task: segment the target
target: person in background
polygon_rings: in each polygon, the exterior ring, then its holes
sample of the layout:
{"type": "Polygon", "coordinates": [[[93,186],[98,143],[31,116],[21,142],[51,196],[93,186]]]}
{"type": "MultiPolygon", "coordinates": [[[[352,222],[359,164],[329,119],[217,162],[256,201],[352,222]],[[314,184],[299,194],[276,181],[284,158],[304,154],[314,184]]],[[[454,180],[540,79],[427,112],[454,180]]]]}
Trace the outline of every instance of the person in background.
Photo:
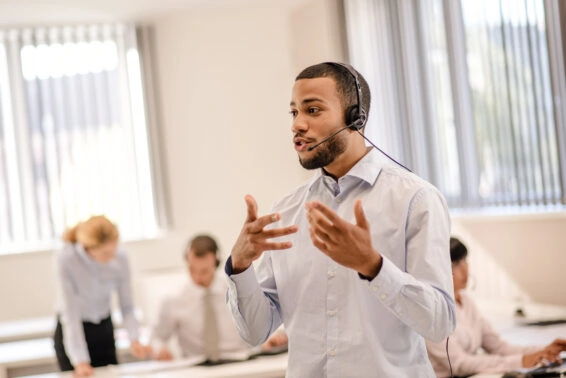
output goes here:
{"type": "Polygon", "coordinates": [[[61,371],[73,370],[77,376],[88,376],[93,374],[93,368],[118,363],[117,359],[113,324],[111,317],[111,295],[115,290],[118,295],[123,323],[128,332],[131,344],[131,352],[137,358],[147,358],[150,349],[139,342],[139,324],[134,314],[128,257],[124,251],[118,248],[119,234],[117,227],[103,215],[97,215],[67,230],[63,235],[64,247],[56,256],[56,267],[60,298],[56,329],[53,337],[57,360],[61,371]]]}
{"type": "Polygon", "coordinates": [[[566,349],[566,339],[557,339],[548,346],[515,346],[504,341],[491,325],[481,314],[473,300],[465,291],[468,280],[467,248],[459,239],[452,237],[450,241],[450,250],[456,307],[457,324],[454,332],[449,336],[447,348],[446,340],[436,343],[430,341],[426,342],[429,357],[438,377],[465,376],[481,373],[502,373],[526,367],[533,367],[545,360],[551,362],[556,361],[561,351],[566,349]]]}
{"type": "Polygon", "coordinates": [[[355,69],[342,63],[326,62],[307,67],[295,79],[290,102],[292,144],[303,168],[317,171],[311,179],[276,203],[271,214],[259,216],[256,200],[250,195],[246,195],[247,217],[224,268],[229,278],[228,303],[242,337],[253,345],[261,343],[282,323],[289,337],[289,359],[287,377],[434,377],[434,372],[427,357],[424,339],[442,340],[454,330],[455,319],[448,245],[450,222],[447,205],[440,192],[429,183],[410,172],[395,165],[376,149],[366,146],[363,133],[369,110],[370,94],[368,83],[355,69]]]}
{"type": "MultiPolygon", "coordinates": [[[[186,358],[203,356],[209,363],[213,364],[232,359],[245,359],[251,354],[256,352],[247,344],[241,340],[234,325],[225,303],[226,292],[227,288],[225,278],[216,274],[220,261],[218,245],[214,238],[208,235],[197,235],[190,240],[183,255],[187,265],[190,279],[181,292],[163,300],[157,322],[153,328],[151,340],[153,358],[157,360],[173,360],[173,354],[168,345],[171,338],[176,336],[182,357],[186,358]],[[217,329],[210,336],[209,327],[217,329]]],[[[273,348],[277,348],[287,343],[285,332],[279,332],[264,345],[263,351],[267,352],[273,348]]]]}

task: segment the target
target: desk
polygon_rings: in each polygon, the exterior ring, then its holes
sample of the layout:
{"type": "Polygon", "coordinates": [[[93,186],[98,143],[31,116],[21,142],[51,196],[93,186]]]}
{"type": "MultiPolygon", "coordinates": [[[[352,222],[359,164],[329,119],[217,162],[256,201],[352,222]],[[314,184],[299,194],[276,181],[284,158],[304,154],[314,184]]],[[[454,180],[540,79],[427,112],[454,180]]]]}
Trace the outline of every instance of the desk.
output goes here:
{"type": "MultiPolygon", "coordinates": [[[[17,341],[6,343],[0,343],[0,378],[8,378],[33,374],[58,371],[58,367],[51,337],[45,338],[17,341]]],[[[129,341],[124,330],[118,330],[116,342],[118,359],[122,362],[128,362],[136,360],[131,354],[129,348],[129,341]]],[[[147,336],[141,336],[147,338],[147,336]]]]}
{"type": "MultiPolygon", "coordinates": [[[[160,378],[281,378],[285,377],[288,357],[286,353],[282,354],[269,356],[261,356],[245,361],[219,365],[215,366],[193,366],[177,369],[166,369],[144,374],[137,374],[134,376],[150,376],[160,378]]],[[[135,375],[130,373],[126,374],[120,374],[120,366],[134,365],[139,363],[125,364],[118,366],[110,366],[95,369],[95,378],[104,378],[131,377],[135,375]]],[[[34,378],[73,378],[72,372],[67,372],[63,373],[54,373],[30,376],[34,378]]]]}
{"type": "MultiPolygon", "coordinates": [[[[55,315],[49,317],[29,319],[20,321],[0,322],[0,378],[8,378],[16,376],[58,371],[52,338],[56,323],[55,315]]],[[[127,332],[122,326],[122,320],[120,312],[114,312],[112,316],[115,327],[115,334],[118,358],[122,362],[129,362],[135,360],[129,350],[129,341],[127,332]]],[[[149,338],[149,331],[148,327],[141,327],[140,340],[145,343],[149,338]]],[[[141,317],[140,312],[136,309],[136,316],[141,317]]]]}

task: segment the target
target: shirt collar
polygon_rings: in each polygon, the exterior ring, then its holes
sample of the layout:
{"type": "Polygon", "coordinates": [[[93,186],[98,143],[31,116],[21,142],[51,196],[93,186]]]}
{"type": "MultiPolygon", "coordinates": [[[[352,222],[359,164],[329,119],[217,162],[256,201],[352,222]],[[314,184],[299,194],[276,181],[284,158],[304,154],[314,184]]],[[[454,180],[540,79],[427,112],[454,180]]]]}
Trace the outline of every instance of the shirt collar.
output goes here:
{"type": "MultiPolygon", "coordinates": [[[[351,176],[364,181],[373,186],[376,181],[379,174],[386,163],[380,153],[375,148],[371,148],[343,177],[351,176]]],[[[325,175],[322,167],[314,177],[308,188],[312,187],[315,183],[320,182],[325,175]]]]}
{"type": "MultiPolygon", "coordinates": [[[[88,254],[88,253],[82,244],[78,242],[74,244],[76,252],[80,259],[88,264],[99,267],[112,266],[118,263],[116,263],[117,259],[115,255],[110,261],[104,263],[102,262],[97,261],[88,254]]],[[[116,255],[118,254],[118,250],[116,250],[116,255]]]]}
{"type": "Polygon", "coordinates": [[[201,286],[196,284],[193,280],[188,273],[187,281],[187,285],[193,290],[202,294],[203,295],[208,291],[214,294],[220,294],[222,295],[225,291],[225,286],[223,286],[223,279],[218,277],[222,272],[221,270],[217,270],[209,287],[207,288],[201,286]]]}
{"type": "Polygon", "coordinates": [[[79,257],[82,261],[84,261],[89,264],[96,264],[96,262],[93,258],[89,256],[86,250],[82,244],[77,242],[76,244],[75,242],[75,249],[79,257]]]}

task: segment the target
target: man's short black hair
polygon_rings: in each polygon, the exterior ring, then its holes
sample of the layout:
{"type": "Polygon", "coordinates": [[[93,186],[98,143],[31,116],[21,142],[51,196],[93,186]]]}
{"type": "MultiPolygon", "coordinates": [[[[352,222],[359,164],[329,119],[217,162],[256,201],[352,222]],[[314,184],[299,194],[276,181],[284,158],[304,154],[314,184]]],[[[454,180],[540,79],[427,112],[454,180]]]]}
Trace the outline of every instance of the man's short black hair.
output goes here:
{"type": "MultiPolygon", "coordinates": [[[[324,77],[330,77],[336,82],[336,88],[342,99],[342,104],[345,110],[354,105],[357,105],[357,90],[354,76],[349,72],[347,68],[338,64],[324,63],[320,63],[308,67],[301,71],[294,81],[302,79],[310,79],[324,77]]],[[[368,84],[364,77],[356,70],[352,68],[356,73],[361,87],[362,95],[361,106],[365,111],[367,116],[369,114],[371,99],[370,89],[368,84]]]]}

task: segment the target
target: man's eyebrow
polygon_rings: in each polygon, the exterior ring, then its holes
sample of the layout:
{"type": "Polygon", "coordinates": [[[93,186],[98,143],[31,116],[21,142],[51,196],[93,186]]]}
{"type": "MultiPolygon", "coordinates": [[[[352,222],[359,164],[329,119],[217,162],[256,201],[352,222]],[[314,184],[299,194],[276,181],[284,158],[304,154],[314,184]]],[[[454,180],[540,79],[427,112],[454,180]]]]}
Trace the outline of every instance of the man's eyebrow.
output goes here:
{"type": "MultiPolygon", "coordinates": [[[[313,102],[320,102],[324,103],[324,101],[322,99],[314,97],[315,98],[307,98],[302,101],[301,104],[305,105],[313,102]]],[[[296,103],[293,101],[291,101],[290,104],[291,108],[293,106],[296,106],[296,103]]]]}

